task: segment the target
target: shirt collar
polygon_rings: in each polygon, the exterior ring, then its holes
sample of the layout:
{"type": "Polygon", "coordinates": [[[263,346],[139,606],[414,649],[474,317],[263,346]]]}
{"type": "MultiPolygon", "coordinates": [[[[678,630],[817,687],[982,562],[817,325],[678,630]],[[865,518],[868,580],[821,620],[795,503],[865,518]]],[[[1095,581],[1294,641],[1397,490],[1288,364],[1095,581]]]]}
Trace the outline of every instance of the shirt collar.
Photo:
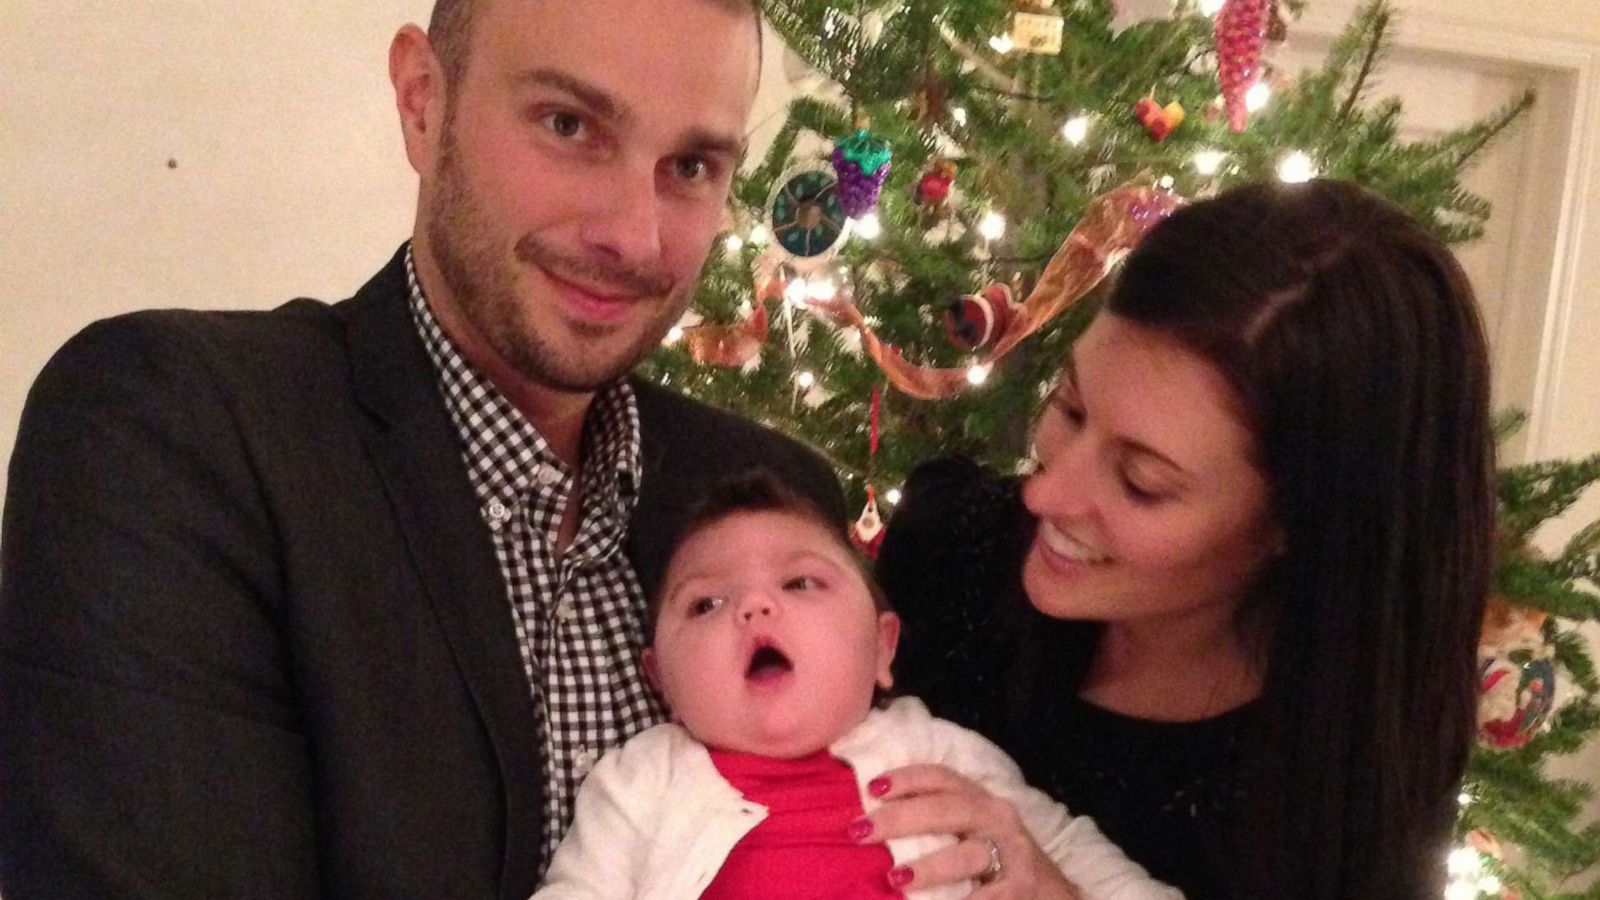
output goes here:
{"type": "MultiPolygon", "coordinates": [[[[482,500],[499,499],[508,504],[527,491],[544,489],[546,485],[537,475],[548,466],[570,478],[574,473],[553,451],[535,425],[462,355],[433,315],[416,273],[410,244],[405,255],[410,307],[416,328],[438,373],[440,388],[463,445],[472,480],[482,500]]],[[[636,393],[627,378],[620,378],[597,391],[585,419],[583,445],[586,455],[586,492],[594,491],[620,505],[622,513],[630,512],[641,481],[640,425],[636,393]]]]}

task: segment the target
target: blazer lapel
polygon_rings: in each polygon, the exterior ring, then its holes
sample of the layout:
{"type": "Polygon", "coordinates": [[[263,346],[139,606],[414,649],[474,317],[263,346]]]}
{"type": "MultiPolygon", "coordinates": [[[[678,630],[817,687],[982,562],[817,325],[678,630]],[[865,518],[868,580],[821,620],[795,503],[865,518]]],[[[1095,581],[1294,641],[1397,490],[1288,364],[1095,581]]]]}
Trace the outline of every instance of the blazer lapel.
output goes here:
{"type": "Polygon", "coordinates": [[[542,838],[544,809],[542,768],[534,721],[535,712],[511,624],[508,602],[496,559],[461,458],[453,424],[442,401],[432,364],[412,324],[403,252],[338,311],[345,323],[357,399],[375,420],[366,441],[405,536],[411,559],[497,755],[505,803],[505,849],[500,883],[502,900],[524,900],[534,884],[542,838]]]}

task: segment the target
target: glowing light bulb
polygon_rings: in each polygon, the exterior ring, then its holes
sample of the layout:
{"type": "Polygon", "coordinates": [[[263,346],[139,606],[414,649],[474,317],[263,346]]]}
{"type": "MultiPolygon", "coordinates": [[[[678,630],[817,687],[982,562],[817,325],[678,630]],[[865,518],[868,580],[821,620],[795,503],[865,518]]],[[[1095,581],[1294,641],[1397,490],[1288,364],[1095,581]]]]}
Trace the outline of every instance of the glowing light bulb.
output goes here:
{"type": "Polygon", "coordinates": [[[1217,173],[1227,158],[1227,154],[1217,150],[1204,150],[1196,153],[1192,159],[1193,166],[1200,174],[1209,176],[1217,173]]]}
{"type": "Polygon", "coordinates": [[[1473,884],[1465,882],[1454,882],[1447,886],[1444,892],[1444,900],[1477,900],[1479,895],[1477,889],[1473,884]]]}
{"type": "Polygon", "coordinates": [[[1206,16],[1215,16],[1221,9],[1224,4],[1224,0],[1199,0],[1198,7],[1200,12],[1206,16]]]}
{"type": "Polygon", "coordinates": [[[997,240],[1004,235],[1006,228],[1006,221],[1003,215],[993,210],[984,214],[977,226],[979,233],[984,239],[992,241],[997,240]]]}
{"type": "Polygon", "coordinates": [[[967,371],[967,379],[970,384],[974,386],[979,386],[986,382],[991,372],[991,367],[987,364],[976,364],[969,367],[967,371]]]}
{"type": "Polygon", "coordinates": [[[1164,190],[1171,190],[1175,184],[1175,179],[1169,175],[1163,175],[1157,182],[1157,186],[1164,190]]]}
{"type": "Polygon", "coordinates": [[[1481,871],[1482,861],[1477,851],[1470,847],[1458,847],[1450,852],[1446,861],[1446,869],[1452,877],[1474,877],[1481,871]]]}
{"type": "Polygon", "coordinates": [[[1312,159],[1305,153],[1301,151],[1294,151],[1286,156],[1281,160],[1277,169],[1277,173],[1280,180],[1286,183],[1301,183],[1315,178],[1319,173],[1312,159]]]}
{"type": "Polygon", "coordinates": [[[769,234],[765,226],[758,224],[752,228],[748,238],[749,243],[758,246],[765,244],[769,238],[769,234]]]}
{"type": "Polygon", "coordinates": [[[784,299],[789,303],[795,305],[803,305],[809,295],[810,285],[804,277],[797,277],[788,282],[784,290],[784,299]]]}
{"type": "Polygon", "coordinates": [[[684,329],[680,326],[673,326],[666,335],[664,341],[665,344],[672,344],[676,343],[682,339],[684,335],[684,329]]]}
{"type": "Polygon", "coordinates": [[[951,107],[951,116],[957,125],[965,127],[968,120],[967,110],[963,107],[951,107]]]}
{"type": "Polygon", "coordinates": [[[803,370],[797,374],[796,379],[797,384],[803,389],[809,389],[816,383],[816,376],[810,371],[803,370]]]}
{"type": "Polygon", "coordinates": [[[989,46],[996,52],[1002,54],[1007,54],[1014,48],[1014,44],[1010,36],[1002,34],[991,37],[989,41],[989,46]]]}
{"type": "Polygon", "coordinates": [[[1479,892],[1491,895],[1498,895],[1502,887],[1500,880],[1495,876],[1491,874],[1483,877],[1477,882],[1477,889],[1479,892]]]}
{"type": "Polygon", "coordinates": [[[869,212],[855,221],[854,233],[865,240],[874,240],[881,235],[881,222],[876,212],[869,212]]]}
{"type": "Polygon", "coordinates": [[[1090,123],[1088,117],[1079,115],[1067,120],[1062,128],[1062,133],[1065,140],[1073,146],[1079,146],[1086,140],[1090,123]]]}
{"type": "Polygon", "coordinates": [[[1244,100],[1247,111],[1256,112],[1263,108],[1271,101],[1272,91],[1269,85],[1264,81],[1258,81],[1246,91],[1244,100]]]}
{"type": "Polygon", "coordinates": [[[1457,796],[1458,804],[1463,807],[1469,806],[1474,800],[1473,796],[1468,791],[1463,791],[1457,796]]]}
{"type": "Polygon", "coordinates": [[[895,488],[890,488],[885,494],[885,501],[891,505],[897,505],[902,498],[902,494],[900,490],[895,488]]]}
{"type": "Polygon", "coordinates": [[[834,299],[837,295],[837,284],[830,278],[821,278],[807,282],[806,296],[814,300],[826,301],[834,299]]]}
{"type": "Polygon", "coordinates": [[[737,234],[729,234],[725,240],[725,246],[728,252],[733,253],[737,253],[744,245],[744,240],[737,234]]]}

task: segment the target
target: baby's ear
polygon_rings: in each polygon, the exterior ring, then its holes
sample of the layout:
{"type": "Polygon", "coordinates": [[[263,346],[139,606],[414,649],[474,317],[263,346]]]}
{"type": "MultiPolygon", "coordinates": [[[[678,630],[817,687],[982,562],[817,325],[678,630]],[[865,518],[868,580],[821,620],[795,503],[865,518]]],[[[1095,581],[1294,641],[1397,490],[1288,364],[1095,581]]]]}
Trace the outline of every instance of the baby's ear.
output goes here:
{"type": "Polygon", "coordinates": [[[662,695],[662,691],[658,668],[658,662],[652,647],[646,646],[641,650],[640,662],[643,673],[650,687],[654,690],[658,697],[662,695]]]}
{"type": "Polygon", "coordinates": [[[878,615],[877,632],[878,656],[876,670],[876,683],[881,690],[888,691],[893,687],[892,663],[896,650],[901,629],[901,621],[896,613],[884,612],[878,615]]]}

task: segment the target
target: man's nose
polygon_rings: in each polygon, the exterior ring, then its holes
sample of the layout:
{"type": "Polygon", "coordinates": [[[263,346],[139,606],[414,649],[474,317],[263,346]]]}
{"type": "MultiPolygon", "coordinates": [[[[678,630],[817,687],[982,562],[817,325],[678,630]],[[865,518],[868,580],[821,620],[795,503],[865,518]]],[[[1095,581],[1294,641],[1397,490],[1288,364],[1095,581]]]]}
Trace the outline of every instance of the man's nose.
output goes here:
{"type": "Polygon", "coordinates": [[[599,198],[588,218],[580,227],[580,233],[589,247],[614,261],[630,267],[655,267],[659,262],[662,250],[660,220],[662,209],[654,172],[624,169],[615,171],[600,188],[599,198]]]}

